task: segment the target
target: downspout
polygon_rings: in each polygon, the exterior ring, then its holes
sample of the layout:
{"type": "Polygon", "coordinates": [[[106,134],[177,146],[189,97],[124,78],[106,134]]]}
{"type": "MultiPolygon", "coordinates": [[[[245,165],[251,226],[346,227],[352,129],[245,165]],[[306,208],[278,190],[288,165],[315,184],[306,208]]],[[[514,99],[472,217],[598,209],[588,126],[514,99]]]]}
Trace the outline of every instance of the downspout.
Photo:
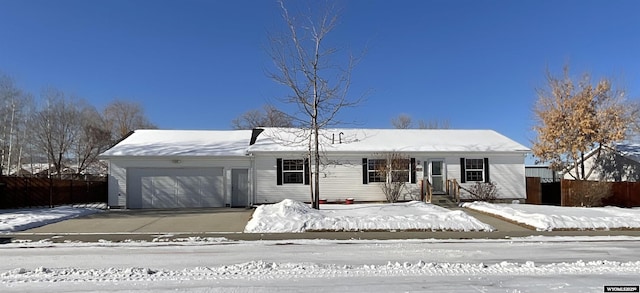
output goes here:
{"type": "Polygon", "coordinates": [[[257,198],[257,173],[255,159],[254,155],[249,149],[256,143],[259,136],[264,130],[260,128],[253,128],[249,144],[246,153],[250,160],[250,177],[251,175],[250,184],[250,192],[249,206],[254,206],[257,198]]]}
{"type": "Polygon", "coordinates": [[[255,158],[253,154],[254,153],[248,153],[248,155],[250,159],[250,170],[251,170],[250,174],[251,178],[250,182],[251,184],[250,189],[250,193],[249,206],[253,206],[255,205],[256,195],[256,177],[255,158]]]}

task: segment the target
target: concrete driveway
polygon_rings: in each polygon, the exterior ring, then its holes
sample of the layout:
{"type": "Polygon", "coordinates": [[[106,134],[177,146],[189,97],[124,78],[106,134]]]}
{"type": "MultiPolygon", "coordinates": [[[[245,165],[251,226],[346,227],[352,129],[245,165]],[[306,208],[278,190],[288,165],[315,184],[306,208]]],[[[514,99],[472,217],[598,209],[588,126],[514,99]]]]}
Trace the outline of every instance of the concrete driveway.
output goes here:
{"type": "Polygon", "coordinates": [[[49,234],[86,233],[98,234],[119,233],[139,233],[143,234],[158,233],[224,233],[243,232],[245,226],[251,217],[254,209],[226,208],[202,208],[198,209],[145,210],[111,210],[82,217],[68,220],[24,231],[26,233],[45,233],[49,234]]]}
{"type": "Polygon", "coordinates": [[[390,232],[386,231],[364,232],[317,232],[295,233],[242,233],[246,224],[253,214],[254,209],[222,208],[203,209],[139,210],[112,210],[79,218],[72,219],[20,232],[10,233],[0,235],[0,244],[9,243],[13,240],[23,240],[36,241],[47,240],[55,242],[75,241],[92,242],[103,240],[116,241],[149,241],[181,239],[193,237],[208,238],[225,238],[231,240],[272,240],[295,239],[370,239],[374,240],[397,239],[506,239],[514,237],[547,236],[627,236],[640,237],[640,231],[615,230],[611,231],[537,231],[520,226],[489,215],[462,208],[457,208],[496,228],[495,232],[477,231],[438,231],[422,232],[408,231],[390,232]]]}

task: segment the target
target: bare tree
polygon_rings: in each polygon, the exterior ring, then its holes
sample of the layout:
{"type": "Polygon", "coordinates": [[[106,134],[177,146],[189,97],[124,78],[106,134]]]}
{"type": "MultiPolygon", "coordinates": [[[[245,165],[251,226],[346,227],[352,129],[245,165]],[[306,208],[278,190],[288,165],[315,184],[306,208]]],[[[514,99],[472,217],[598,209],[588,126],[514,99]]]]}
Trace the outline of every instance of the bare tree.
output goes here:
{"type": "Polygon", "coordinates": [[[391,123],[394,128],[399,129],[408,129],[412,128],[425,129],[446,129],[450,128],[450,124],[448,120],[444,120],[440,121],[436,120],[431,120],[427,121],[423,120],[418,120],[417,125],[414,125],[413,119],[410,115],[406,114],[401,114],[391,119],[391,123]]]}
{"type": "Polygon", "coordinates": [[[594,85],[589,74],[583,74],[579,80],[575,81],[569,76],[569,68],[565,66],[561,77],[553,76],[548,70],[546,75],[547,83],[546,87],[537,90],[538,99],[534,109],[537,125],[533,128],[538,135],[533,143],[532,152],[542,162],[549,162],[554,170],[562,170],[566,168],[572,168],[575,172],[568,172],[574,179],[587,180],[594,169],[595,165],[586,171],[583,161],[585,153],[595,150],[595,161],[599,161],[602,148],[611,144],[625,139],[631,127],[638,120],[638,105],[624,101],[625,91],[613,89],[610,79],[604,78],[594,85]]]}
{"type": "MultiPolygon", "coordinates": [[[[35,135],[34,142],[39,149],[45,153],[48,159],[49,163],[53,165],[55,174],[61,176],[64,166],[65,160],[69,158],[69,153],[76,142],[81,128],[80,126],[82,122],[80,112],[77,107],[78,103],[77,99],[68,98],[62,91],[52,88],[43,91],[42,97],[46,104],[43,108],[37,112],[33,118],[31,127],[35,135]]],[[[50,169],[49,174],[52,174],[50,169]]]]}
{"type": "MultiPolygon", "coordinates": [[[[347,95],[351,81],[351,73],[358,60],[351,55],[340,57],[336,48],[327,45],[327,38],[334,30],[338,23],[338,14],[335,7],[310,7],[306,14],[292,15],[282,0],[279,3],[282,12],[282,16],[287,28],[286,32],[280,35],[272,33],[269,37],[270,42],[269,53],[274,63],[275,69],[267,75],[276,82],[289,88],[291,92],[287,97],[283,98],[283,102],[296,105],[298,110],[292,117],[294,124],[298,125],[305,131],[299,135],[307,140],[309,147],[309,159],[313,162],[312,183],[310,187],[310,192],[314,208],[320,208],[318,203],[320,191],[319,177],[321,160],[320,155],[320,130],[326,127],[339,124],[336,117],[340,110],[357,105],[360,99],[350,100],[347,95]]],[[[312,5],[320,2],[311,1],[304,3],[312,5]]]]}
{"type": "Polygon", "coordinates": [[[111,131],[113,140],[117,140],[125,136],[135,129],[152,129],[157,127],[150,122],[144,113],[144,109],[140,104],[132,102],[120,100],[115,100],[106,106],[103,113],[104,118],[107,126],[111,131]]]}
{"type": "Polygon", "coordinates": [[[448,120],[439,120],[441,121],[435,120],[428,120],[430,121],[419,120],[418,123],[417,128],[420,129],[448,129],[450,128],[450,124],[448,120]]]}
{"type": "Polygon", "coordinates": [[[406,114],[401,114],[391,119],[391,123],[394,128],[399,129],[407,129],[412,128],[413,122],[411,116],[406,114]]]}
{"type": "Polygon", "coordinates": [[[77,168],[76,173],[81,174],[90,166],[98,163],[98,155],[107,149],[111,143],[111,132],[100,113],[92,106],[87,105],[80,110],[80,127],[78,138],[75,145],[75,156],[77,168]]]}
{"type": "Polygon", "coordinates": [[[14,165],[16,166],[16,172],[19,168],[22,148],[25,141],[24,136],[26,128],[25,122],[29,114],[29,110],[32,103],[32,99],[30,95],[26,94],[20,89],[16,85],[14,81],[10,76],[4,75],[0,75],[0,158],[0,175],[9,173],[14,165]]]}
{"type": "Polygon", "coordinates": [[[256,109],[247,111],[240,116],[232,120],[232,127],[235,129],[253,129],[259,127],[293,127],[292,118],[282,111],[271,105],[264,105],[262,109],[256,109]]]}

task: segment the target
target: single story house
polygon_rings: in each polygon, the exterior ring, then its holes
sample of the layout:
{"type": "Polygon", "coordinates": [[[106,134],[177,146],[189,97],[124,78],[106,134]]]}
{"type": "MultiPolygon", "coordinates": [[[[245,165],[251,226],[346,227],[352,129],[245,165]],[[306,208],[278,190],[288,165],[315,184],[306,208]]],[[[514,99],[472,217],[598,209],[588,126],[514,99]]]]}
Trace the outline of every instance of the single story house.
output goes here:
{"type": "MultiPolygon", "coordinates": [[[[620,182],[625,181],[632,182],[636,182],[640,181],[640,143],[623,142],[616,143],[611,146],[606,146],[602,147],[599,155],[597,148],[584,155],[584,167],[585,173],[589,173],[592,169],[590,176],[586,179],[590,180],[614,182],[620,182]]],[[[563,178],[570,180],[574,179],[576,172],[575,167],[572,166],[564,171],[563,178]]]]}
{"type": "MultiPolygon", "coordinates": [[[[278,202],[286,198],[309,202],[312,162],[308,157],[309,132],[303,129],[283,128],[262,128],[251,130],[138,130],[102,154],[100,158],[109,162],[109,206],[125,208],[164,208],[246,206],[278,202]]],[[[378,167],[386,164],[387,154],[400,154],[406,158],[406,164],[393,167],[407,187],[403,199],[419,199],[421,180],[429,180],[435,193],[445,194],[448,183],[455,179],[463,188],[462,199],[465,195],[464,188],[477,182],[493,182],[498,186],[499,198],[507,200],[522,200],[526,198],[524,161],[528,148],[492,130],[414,129],[346,129],[322,129],[319,141],[321,150],[320,183],[320,198],[335,201],[352,198],[359,202],[382,201],[386,199],[380,185],[386,178],[380,175],[378,167]]]]}

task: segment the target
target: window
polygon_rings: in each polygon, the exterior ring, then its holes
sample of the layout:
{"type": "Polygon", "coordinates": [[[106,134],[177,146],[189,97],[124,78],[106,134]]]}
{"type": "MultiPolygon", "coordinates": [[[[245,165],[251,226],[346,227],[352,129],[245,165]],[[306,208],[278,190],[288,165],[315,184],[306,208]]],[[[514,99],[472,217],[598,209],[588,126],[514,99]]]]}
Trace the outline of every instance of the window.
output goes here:
{"type": "Polygon", "coordinates": [[[386,180],[386,175],[384,171],[386,168],[386,160],[382,159],[369,159],[368,162],[368,182],[385,182],[386,180]]]}
{"type": "Polygon", "coordinates": [[[466,181],[484,181],[484,160],[482,159],[465,159],[465,174],[464,174],[466,181]]]}
{"type": "Polygon", "coordinates": [[[301,159],[292,159],[294,160],[282,159],[282,182],[285,184],[302,184],[304,181],[304,161],[301,159]]]}
{"type": "Polygon", "coordinates": [[[397,159],[393,160],[391,168],[391,178],[392,182],[409,182],[410,166],[410,159],[409,159],[399,158],[401,159],[397,159]]]}
{"type": "MultiPolygon", "coordinates": [[[[393,159],[391,165],[388,164],[386,159],[369,159],[363,158],[363,164],[364,168],[363,173],[363,184],[375,182],[386,182],[388,178],[393,182],[410,182],[412,172],[414,172],[411,164],[415,164],[415,159],[404,158],[400,159],[393,159]]],[[[415,177],[414,173],[413,177],[415,177]]]]}

